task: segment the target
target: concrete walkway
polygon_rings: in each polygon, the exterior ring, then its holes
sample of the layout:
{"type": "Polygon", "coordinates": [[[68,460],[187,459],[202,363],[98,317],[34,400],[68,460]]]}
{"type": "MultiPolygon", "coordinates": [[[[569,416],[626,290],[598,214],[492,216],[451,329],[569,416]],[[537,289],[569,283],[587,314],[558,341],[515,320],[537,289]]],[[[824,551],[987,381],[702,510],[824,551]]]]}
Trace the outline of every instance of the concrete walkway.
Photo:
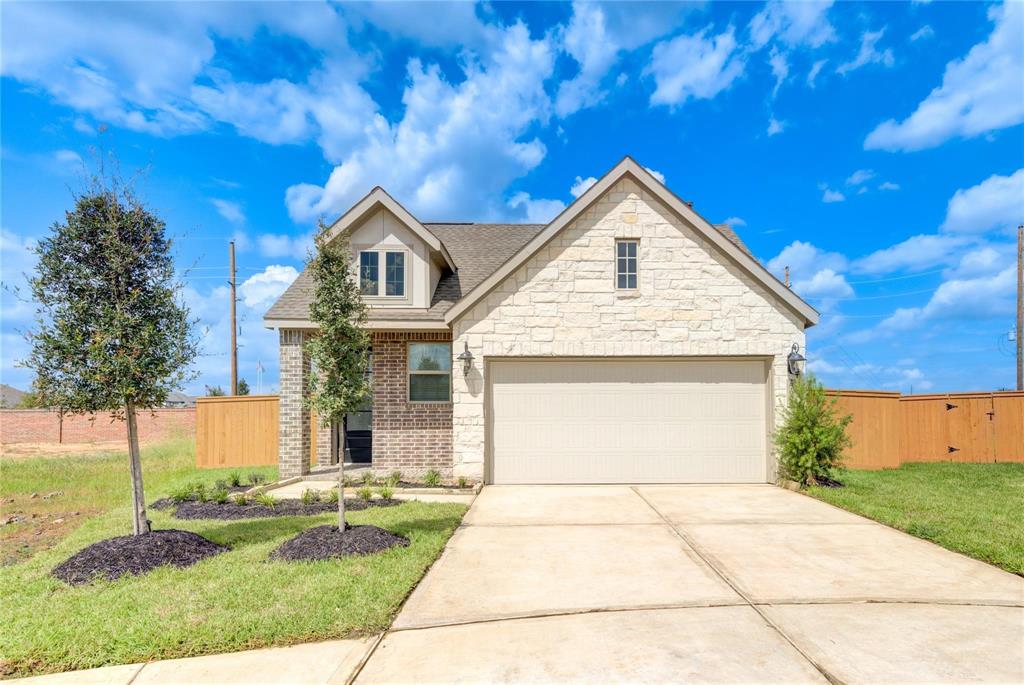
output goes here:
{"type": "Polygon", "coordinates": [[[338,640],[284,647],[153,662],[146,664],[133,664],[40,676],[18,680],[18,684],[33,685],[183,685],[205,683],[221,685],[341,685],[348,683],[375,643],[375,639],[359,640],[338,640]]]}
{"type": "Polygon", "coordinates": [[[1024,681],[1024,579],[809,498],[771,486],[531,487],[495,486],[484,488],[441,557],[411,596],[393,626],[357,676],[357,683],[436,682],[834,682],[838,683],[1024,681]]]}

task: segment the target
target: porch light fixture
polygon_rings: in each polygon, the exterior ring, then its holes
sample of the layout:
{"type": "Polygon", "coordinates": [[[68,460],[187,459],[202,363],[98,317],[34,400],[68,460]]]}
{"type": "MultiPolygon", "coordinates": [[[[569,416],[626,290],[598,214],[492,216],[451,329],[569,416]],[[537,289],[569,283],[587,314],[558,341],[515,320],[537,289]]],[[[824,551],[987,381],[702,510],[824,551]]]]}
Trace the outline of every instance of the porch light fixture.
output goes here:
{"type": "Polygon", "coordinates": [[[791,351],[787,357],[788,371],[791,376],[800,376],[802,372],[802,367],[807,358],[800,354],[800,348],[798,344],[794,343],[792,346],[791,351]]]}
{"type": "Polygon", "coordinates": [[[468,341],[464,342],[465,347],[463,352],[456,358],[463,363],[463,370],[464,376],[468,376],[469,373],[472,367],[472,363],[474,358],[468,347],[468,341]]]}

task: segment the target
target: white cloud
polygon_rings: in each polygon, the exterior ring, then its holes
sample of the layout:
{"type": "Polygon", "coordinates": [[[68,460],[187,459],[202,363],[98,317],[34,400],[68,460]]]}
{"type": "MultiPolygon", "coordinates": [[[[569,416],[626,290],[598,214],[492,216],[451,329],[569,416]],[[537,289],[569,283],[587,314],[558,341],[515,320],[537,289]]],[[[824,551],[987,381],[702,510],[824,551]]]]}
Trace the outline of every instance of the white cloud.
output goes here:
{"type": "Polygon", "coordinates": [[[245,306],[256,309],[267,309],[273,304],[298,276],[298,272],[294,267],[285,265],[268,265],[264,270],[246,279],[239,287],[241,299],[245,306]]]}
{"type": "Polygon", "coordinates": [[[650,98],[651,105],[681,106],[691,99],[711,99],[727,88],[744,72],[745,60],[742,51],[738,49],[732,26],[720,34],[708,37],[710,26],[694,35],[680,35],[667,41],[660,42],[653,48],[651,61],[643,73],[653,75],[656,87],[650,98]]]}
{"type": "MultiPolygon", "coordinates": [[[[607,94],[601,84],[623,52],[635,49],[673,31],[691,7],[682,3],[604,3],[575,1],[573,5],[573,15],[564,31],[563,42],[564,50],[578,63],[579,71],[573,78],[563,81],[559,86],[554,108],[558,116],[563,118],[579,110],[600,103],[607,94]]],[[[620,79],[627,74],[620,74],[616,82],[620,86],[625,82],[620,79]]]]}
{"type": "Polygon", "coordinates": [[[1010,266],[995,274],[973,278],[957,278],[943,282],[931,297],[925,306],[917,308],[901,308],[880,323],[874,332],[880,334],[890,334],[913,329],[925,322],[940,320],[974,320],[998,317],[1009,317],[1013,314],[1016,283],[1016,266],[1010,266]]]}
{"type": "Polygon", "coordinates": [[[852,186],[859,186],[874,178],[876,174],[872,169],[858,169],[849,176],[846,180],[846,184],[852,186]]]}
{"type": "Polygon", "coordinates": [[[288,257],[300,261],[305,260],[313,245],[313,233],[300,236],[293,236],[285,234],[263,234],[257,237],[256,241],[260,254],[265,257],[274,258],[288,257]]]}
{"type": "Polygon", "coordinates": [[[767,269],[781,279],[784,273],[785,267],[789,266],[793,280],[807,281],[813,278],[816,273],[823,270],[830,270],[837,273],[847,270],[848,262],[846,257],[839,253],[825,251],[808,242],[797,240],[787,246],[776,256],[767,262],[767,269]]]}
{"type": "Polygon", "coordinates": [[[990,276],[1002,271],[1014,263],[1016,252],[1014,244],[1006,244],[997,246],[1001,249],[987,245],[978,247],[963,254],[956,266],[944,274],[947,279],[954,280],[959,280],[990,276]]]}
{"type": "Polygon", "coordinates": [[[741,218],[736,216],[732,216],[728,218],[723,222],[733,227],[742,227],[747,225],[747,222],[741,218]]]}
{"type": "Polygon", "coordinates": [[[910,40],[913,42],[923,39],[929,38],[934,36],[934,31],[930,25],[925,24],[910,36],[910,40]]]}
{"type": "Polygon", "coordinates": [[[885,181],[878,185],[878,190],[883,191],[897,191],[901,189],[900,185],[896,183],[888,181],[885,181]]]}
{"type": "Polygon", "coordinates": [[[585,178],[577,176],[574,183],[570,188],[570,192],[574,197],[578,197],[588,190],[592,186],[597,182],[596,178],[592,176],[585,178]]]}
{"type": "Polygon", "coordinates": [[[981,183],[970,188],[957,190],[948,203],[946,217],[941,230],[957,233],[974,234],[1014,227],[1024,219],[1024,167],[1010,176],[993,175],[981,183]]]}
{"type": "Polygon", "coordinates": [[[547,151],[538,138],[524,138],[538,122],[546,123],[552,106],[542,83],[552,75],[555,54],[547,37],[532,41],[526,26],[518,23],[503,30],[499,45],[482,61],[465,55],[461,64],[465,77],[456,83],[445,79],[438,65],[425,65],[417,59],[410,60],[407,70],[409,80],[402,97],[404,108],[401,120],[393,124],[379,115],[367,121],[363,141],[351,150],[332,172],[323,187],[306,183],[291,186],[285,195],[290,216],[297,221],[309,221],[321,215],[333,215],[345,209],[375,185],[380,185],[422,219],[472,219],[476,220],[523,219],[527,206],[521,204],[516,212],[500,199],[509,183],[539,165],[547,151]]]}
{"type": "MultiPolygon", "coordinates": [[[[25,277],[34,271],[37,259],[34,250],[38,241],[34,238],[19,235],[9,230],[0,228],[0,289],[0,309],[4,323],[18,323],[30,321],[34,310],[25,277]]],[[[4,357],[5,361],[9,357],[5,352],[4,357]]]]}
{"type": "Polygon", "coordinates": [[[226,220],[232,223],[239,224],[245,223],[245,214],[240,204],[236,202],[216,198],[211,200],[218,213],[226,220]]]}
{"type": "Polygon", "coordinates": [[[665,175],[660,172],[649,167],[644,167],[646,171],[647,171],[653,176],[663,185],[666,183],[665,175]]]}
{"type": "Polygon", "coordinates": [[[792,289],[802,296],[810,298],[847,298],[852,297],[854,293],[853,289],[842,275],[829,268],[818,270],[810,279],[797,280],[793,282],[792,289]]]}
{"type": "Polygon", "coordinates": [[[552,199],[532,199],[527,192],[518,192],[508,201],[508,205],[511,209],[518,210],[527,223],[548,223],[564,209],[566,205],[563,201],[552,199]]]}
{"type": "Polygon", "coordinates": [[[1019,124],[1024,120],[1024,51],[1020,47],[1024,42],[1024,2],[1008,2],[989,7],[988,16],[996,25],[987,40],[974,46],[963,59],[947,63],[941,86],[933,90],[908,118],[901,122],[891,119],[882,123],[869,134],[864,143],[865,149],[873,149],[913,151],[933,147],[955,137],[974,137],[987,132],[1019,124]]]}
{"type": "Polygon", "coordinates": [[[850,61],[837,66],[836,73],[843,75],[870,64],[881,64],[886,67],[892,67],[895,62],[892,50],[888,48],[880,52],[875,46],[885,33],[885,27],[876,31],[867,31],[862,34],[858,54],[850,61]]]}
{"type": "Polygon", "coordinates": [[[913,236],[892,246],[878,250],[854,261],[851,269],[858,273],[875,275],[900,271],[920,271],[944,264],[952,263],[960,249],[966,244],[966,240],[958,236],[925,234],[913,236]]]}
{"type": "Polygon", "coordinates": [[[822,203],[834,203],[846,201],[845,195],[839,191],[826,187],[821,190],[823,190],[822,203]]]}
{"type": "Polygon", "coordinates": [[[770,137],[778,134],[784,131],[786,124],[786,122],[778,120],[773,116],[770,117],[767,129],[767,135],[770,137]]]}
{"type": "Polygon", "coordinates": [[[809,87],[814,88],[816,84],[816,80],[828,60],[826,59],[822,59],[815,62],[808,74],[806,81],[809,87]]]}
{"type": "Polygon", "coordinates": [[[770,0],[760,12],[753,17],[748,27],[754,49],[759,49],[774,39],[790,46],[799,46],[818,47],[835,39],[835,31],[827,16],[828,11],[832,5],[831,0],[819,2],[805,2],[798,0],[770,0]]]}
{"type": "Polygon", "coordinates": [[[54,157],[57,162],[70,168],[82,168],[84,163],[82,158],[77,152],[66,149],[62,149],[55,152],[54,157]]]}
{"type": "Polygon", "coordinates": [[[775,83],[771,96],[775,97],[779,89],[788,76],[790,67],[786,54],[773,46],[770,52],[769,63],[771,68],[772,74],[775,79],[775,83]]]}

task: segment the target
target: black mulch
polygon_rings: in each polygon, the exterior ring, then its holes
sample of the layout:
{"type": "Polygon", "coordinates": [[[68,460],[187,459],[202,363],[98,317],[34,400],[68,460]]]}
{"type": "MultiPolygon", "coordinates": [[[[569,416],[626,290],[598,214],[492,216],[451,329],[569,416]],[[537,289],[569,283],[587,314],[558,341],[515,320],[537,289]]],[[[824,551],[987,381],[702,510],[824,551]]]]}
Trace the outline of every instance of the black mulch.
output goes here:
{"type": "Polygon", "coordinates": [[[325,525],[309,529],[284,543],[271,554],[271,558],[279,560],[324,560],[354,555],[366,555],[382,551],[395,546],[406,546],[410,544],[408,539],[375,526],[365,525],[347,526],[344,532],[340,532],[337,526],[325,525]]]}
{"type": "Polygon", "coordinates": [[[826,477],[821,477],[817,479],[817,485],[821,487],[832,488],[841,488],[845,485],[839,481],[826,477]]]}
{"type": "MultiPolygon", "coordinates": [[[[240,505],[230,501],[226,503],[186,501],[179,504],[173,516],[183,520],[206,519],[234,520],[238,519],[295,516],[308,516],[337,511],[338,503],[316,502],[305,504],[296,499],[280,499],[272,507],[254,502],[240,505]]],[[[376,498],[368,502],[360,499],[345,499],[345,507],[347,511],[363,510],[372,507],[385,507],[399,505],[402,500],[376,498]]]]}
{"type": "Polygon", "coordinates": [[[88,583],[99,577],[114,580],[126,574],[140,575],[163,565],[187,567],[205,558],[216,555],[229,549],[192,532],[171,529],[155,531],[142,535],[121,536],[97,542],[85,548],[55,568],[51,574],[70,585],[79,585],[88,583]]]}

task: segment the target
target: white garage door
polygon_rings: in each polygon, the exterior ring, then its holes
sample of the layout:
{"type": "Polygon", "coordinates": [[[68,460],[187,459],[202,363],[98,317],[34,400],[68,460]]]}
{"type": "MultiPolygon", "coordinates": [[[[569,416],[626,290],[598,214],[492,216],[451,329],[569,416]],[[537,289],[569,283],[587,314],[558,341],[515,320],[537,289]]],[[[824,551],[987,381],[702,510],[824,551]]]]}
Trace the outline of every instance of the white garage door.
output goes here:
{"type": "Polygon", "coordinates": [[[500,360],[490,364],[491,482],[500,483],[662,483],[766,482],[767,478],[766,393],[766,364],[760,361],[604,360],[500,360]]]}

